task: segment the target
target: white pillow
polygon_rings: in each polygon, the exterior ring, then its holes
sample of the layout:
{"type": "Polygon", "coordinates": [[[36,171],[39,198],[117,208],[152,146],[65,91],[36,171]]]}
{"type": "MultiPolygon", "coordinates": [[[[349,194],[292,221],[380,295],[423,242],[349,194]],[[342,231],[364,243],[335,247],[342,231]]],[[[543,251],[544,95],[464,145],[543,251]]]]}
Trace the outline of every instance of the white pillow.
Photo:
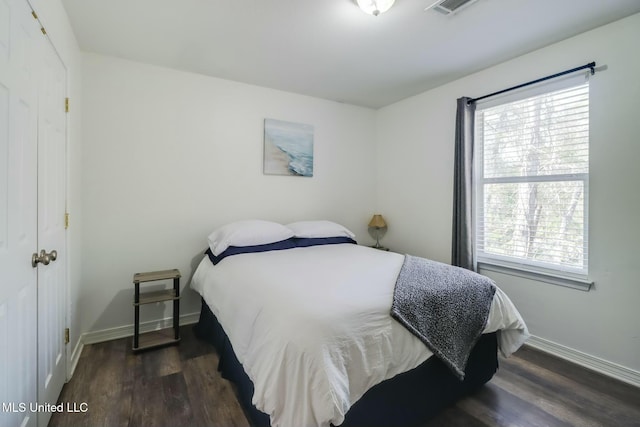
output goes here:
{"type": "Polygon", "coordinates": [[[217,229],[208,236],[209,246],[214,255],[218,256],[230,246],[250,246],[274,243],[280,241],[293,237],[293,231],[282,225],[274,222],[261,220],[245,220],[231,223],[217,229]]]}
{"type": "Polygon", "coordinates": [[[287,227],[293,231],[295,237],[304,238],[344,237],[355,238],[355,234],[342,225],[326,220],[319,220],[315,221],[301,221],[288,224],[287,227]]]}

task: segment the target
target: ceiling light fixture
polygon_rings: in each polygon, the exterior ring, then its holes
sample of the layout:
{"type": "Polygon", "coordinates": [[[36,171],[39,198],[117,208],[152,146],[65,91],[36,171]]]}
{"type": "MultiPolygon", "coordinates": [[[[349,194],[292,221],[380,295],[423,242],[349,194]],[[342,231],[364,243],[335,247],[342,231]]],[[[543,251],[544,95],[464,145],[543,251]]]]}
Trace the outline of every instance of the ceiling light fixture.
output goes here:
{"type": "Polygon", "coordinates": [[[385,12],[391,8],[395,1],[396,0],[357,0],[358,6],[365,12],[372,15],[377,16],[381,13],[385,12]]]}

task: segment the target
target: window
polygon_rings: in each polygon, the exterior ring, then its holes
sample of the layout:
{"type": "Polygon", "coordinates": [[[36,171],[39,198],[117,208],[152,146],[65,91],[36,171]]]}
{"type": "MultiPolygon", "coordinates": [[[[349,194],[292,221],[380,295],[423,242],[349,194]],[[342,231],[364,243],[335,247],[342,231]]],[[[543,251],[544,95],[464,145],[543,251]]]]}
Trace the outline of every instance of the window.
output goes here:
{"type": "Polygon", "coordinates": [[[586,279],[588,266],[589,116],[589,84],[582,79],[577,85],[575,78],[522,93],[510,99],[478,105],[476,110],[475,163],[475,236],[477,260],[480,265],[491,265],[579,281],[586,279]]]}

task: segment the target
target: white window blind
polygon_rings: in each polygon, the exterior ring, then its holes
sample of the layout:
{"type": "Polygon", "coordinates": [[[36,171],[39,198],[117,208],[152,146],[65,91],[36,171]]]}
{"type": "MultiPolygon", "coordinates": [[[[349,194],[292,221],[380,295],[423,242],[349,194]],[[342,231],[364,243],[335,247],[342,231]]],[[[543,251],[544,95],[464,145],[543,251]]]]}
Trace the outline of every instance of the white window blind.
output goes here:
{"type": "Polygon", "coordinates": [[[533,96],[497,105],[478,105],[476,112],[476,153],[475,220],[477,261],[564,277],[586,278],[588,267],[588,211],[589,145],[589,85],[582,80],[581,84],[558,89],[556,85],[541,94],[539,87],[533,96]]]}

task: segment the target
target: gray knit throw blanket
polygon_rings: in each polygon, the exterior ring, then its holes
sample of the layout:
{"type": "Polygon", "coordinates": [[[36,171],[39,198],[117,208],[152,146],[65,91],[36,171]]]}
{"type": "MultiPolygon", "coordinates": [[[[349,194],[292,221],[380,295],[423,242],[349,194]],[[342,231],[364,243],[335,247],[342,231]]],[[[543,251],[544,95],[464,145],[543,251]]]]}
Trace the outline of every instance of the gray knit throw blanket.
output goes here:
{"type": "Polygon", "coordinates": [[[469,270],[417,257],[406,255],[395,286],[391,315],[416,336],[455,373],[460,380],[464,379],[466,365],[471,351],[485,328],[495,290],[495,283],[490,279],[469,270]]]}

